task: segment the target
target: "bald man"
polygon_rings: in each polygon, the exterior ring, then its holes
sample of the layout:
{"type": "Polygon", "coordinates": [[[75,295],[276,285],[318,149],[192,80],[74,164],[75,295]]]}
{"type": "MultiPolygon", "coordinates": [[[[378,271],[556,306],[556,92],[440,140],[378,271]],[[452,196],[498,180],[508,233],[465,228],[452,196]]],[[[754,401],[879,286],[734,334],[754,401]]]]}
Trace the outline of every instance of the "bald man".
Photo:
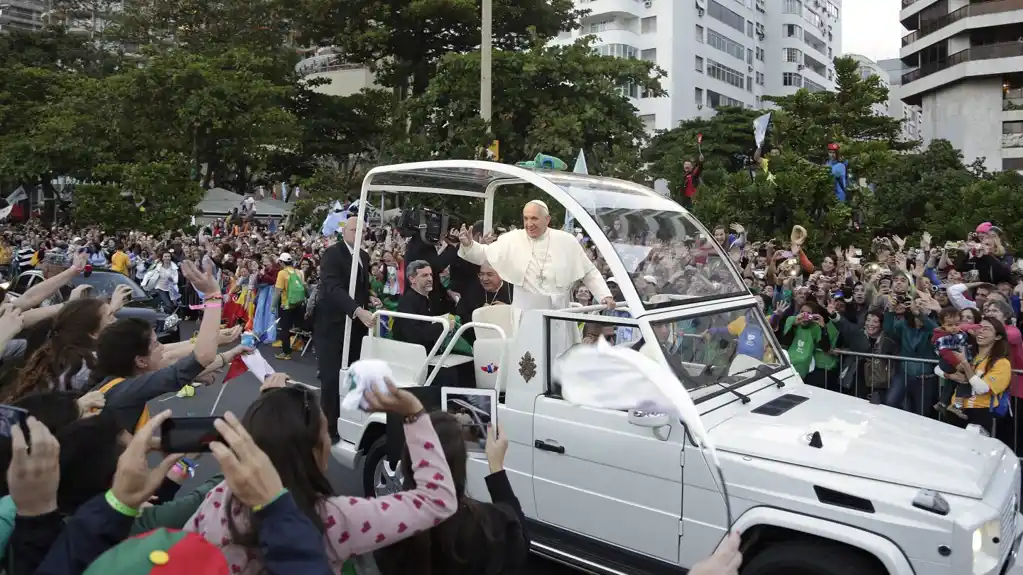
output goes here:
{"type": "Polygon", "coordinates": [[[349,365],[360,358],[362,340],[375,320],[370,308],[370,279],[369,275],[370,259],[366,251],[360,249],[360,263],[356,269],[355,295],[349,294],[349,288],[358,220],[353,216],[347,220],[343,229],[342,240],[324,251],[321,260],[318,299],[314,314],[314,345],[316,350],[321,386],[321,405],[327,420],[329,433],[333,444],[339,440],[337,428],[340,407],[339,392],[339,375],[343,350],[346,319],[352,318],[352,327],[350,339],[349,365]]]}

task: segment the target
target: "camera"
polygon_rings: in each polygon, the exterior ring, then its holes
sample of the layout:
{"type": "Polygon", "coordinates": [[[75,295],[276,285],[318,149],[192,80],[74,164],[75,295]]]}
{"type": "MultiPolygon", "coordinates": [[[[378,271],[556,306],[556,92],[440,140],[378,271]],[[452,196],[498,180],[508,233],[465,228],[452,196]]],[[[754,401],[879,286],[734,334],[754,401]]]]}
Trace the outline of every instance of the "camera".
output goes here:
{"type": "Polygon", "coordinates": [[[399,229],[402,235],[411,236],[418,234],[423,241],[430,244],[435,244],[451,232],[451,221],[450,216],[424,207],[417,207],[404,210],[401,215],[399,222],[399,229]]]}

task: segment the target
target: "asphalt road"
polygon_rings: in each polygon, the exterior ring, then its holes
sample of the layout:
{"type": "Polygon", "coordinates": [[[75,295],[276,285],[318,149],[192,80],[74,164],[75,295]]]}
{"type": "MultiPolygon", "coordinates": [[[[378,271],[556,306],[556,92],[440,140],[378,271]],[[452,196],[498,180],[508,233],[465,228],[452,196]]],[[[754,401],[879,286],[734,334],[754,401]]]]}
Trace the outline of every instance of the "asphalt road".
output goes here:
{"type": "MultiPolygon", "coordinates": [[[[211,386],[197,388],[195,396],[188,398],[178,398],[174,396],[154,400],[150,405],[154,413],[170,408],[176,416],[199,416],[220,415],[229,410],[241,418],[249,404],[257,397],[260,384],[253,375],[246,373],[226,384],[217,383],[211,386]]],[[[286,373],[294,380],[320,387],[316,375],[316,359],[312,350],[304,357],[300,357],[296,351],[291,361],[281,361],[273,357],[279,350],[266,345],[259,350],[276,371],[286,373]]],[[[327,475],[336,491],[340,494],[361,496],[361,482],[357,473],[344,468],[332,459],[327,475]]],[[[182,487],[183,494],[220,471],[216,460],[209,455],[204,455],[199,459],[195,477],[182,487]]],[[[568,575],[576,572],[559,564],[532,557],[529,566],[529,572],[541,575],[568,575]]],[[[188,336],[195,327],[191,323],[183,326],[183,335],[188,336]]]]}

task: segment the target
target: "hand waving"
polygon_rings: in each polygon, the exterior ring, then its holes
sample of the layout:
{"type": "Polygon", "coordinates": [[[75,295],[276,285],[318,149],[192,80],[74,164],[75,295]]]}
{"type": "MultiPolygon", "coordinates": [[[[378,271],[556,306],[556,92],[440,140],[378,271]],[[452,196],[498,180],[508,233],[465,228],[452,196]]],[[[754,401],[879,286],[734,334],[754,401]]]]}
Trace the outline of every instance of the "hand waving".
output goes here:
{"type": "Polygon", "coordinates": [[[460,228],[458,236],[460,244],[465,247],[469,247],[472,245],[473,241],[471,230],[464,223],[460,228]]]}
{"type": "Polygon", "coordinates": [[[283,485],[280,477],[269,457],[257,446],[250,435],[233,413],[227,412],[223,419],[216,420],[215,425],[225,442],[214,441],[210,445],[211,450],[221,467],[231,492],[243,503],[250,507],[266,506],[283,492],[283,485]]]}
{"type": "Polygon", "coordinates": [[[132,509],[139,509],[143,503],[147,502],[159,487],[172,466],[181,459],[182,454],[168,454],[154,470],[150,468],[146,457],[153,442],[154,433],[171,414],[171,410],[166,410],[153,418],[139,431],[135,435],[119,459],[111,491],[116,499],[132,509]]]}
{"type": "Polygon", "coordinates": [[[11,426],[11,437],[12,459],[7,471],[7,478],[10,495],[16,506],[19,516],[38,516],[57,510],[57,490],[60,478],[59,463],[60,445],[46,426],[33,417],[29,417],[27,423],[31,441],[31,450],[19,425],[11,426]]]}
{"type": "Polygon", "coordinates": [[[132,287],[126,284],[120,284],[115,289],[110,300],[111,311],[116,312],[122,308],[131,300],[132,292],[132,287]]]}
{"type": "Polygon", "coordinates": [[[405,416],[415,415],[423,411],[423,407],[420,401],[410,393],[395,386],[394,381],[386,380],[389,394],[378,393],[371,389],[366,391],[365,399],[369,406],[368,412],[390,412],[405,416]]]}
{"type": "Polygon", "coordinates": [[[181,271],[185,278],[190,281],[197,291],[207,295],[219,293],[219,287],[212,273],[212,269],[208,269],[204,272],[199,270],[193,262],[186,260],[181,263],[181,271]]]}

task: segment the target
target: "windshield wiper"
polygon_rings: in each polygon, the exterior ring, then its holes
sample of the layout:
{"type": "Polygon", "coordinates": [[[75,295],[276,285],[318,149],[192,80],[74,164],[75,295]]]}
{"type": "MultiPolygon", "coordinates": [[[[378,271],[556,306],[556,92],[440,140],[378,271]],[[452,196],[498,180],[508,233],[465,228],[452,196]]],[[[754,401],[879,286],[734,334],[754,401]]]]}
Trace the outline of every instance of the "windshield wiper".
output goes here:
{"type": "Polygon", "coordinates": [[[752,372],[755,372],[759,375],[767,378],[774,382],[779,389],[786,386],[785,382],[771,373],[772,369],[764,363],[732,374],[731,373],[730,377],[738,376],[752,372]]]}

